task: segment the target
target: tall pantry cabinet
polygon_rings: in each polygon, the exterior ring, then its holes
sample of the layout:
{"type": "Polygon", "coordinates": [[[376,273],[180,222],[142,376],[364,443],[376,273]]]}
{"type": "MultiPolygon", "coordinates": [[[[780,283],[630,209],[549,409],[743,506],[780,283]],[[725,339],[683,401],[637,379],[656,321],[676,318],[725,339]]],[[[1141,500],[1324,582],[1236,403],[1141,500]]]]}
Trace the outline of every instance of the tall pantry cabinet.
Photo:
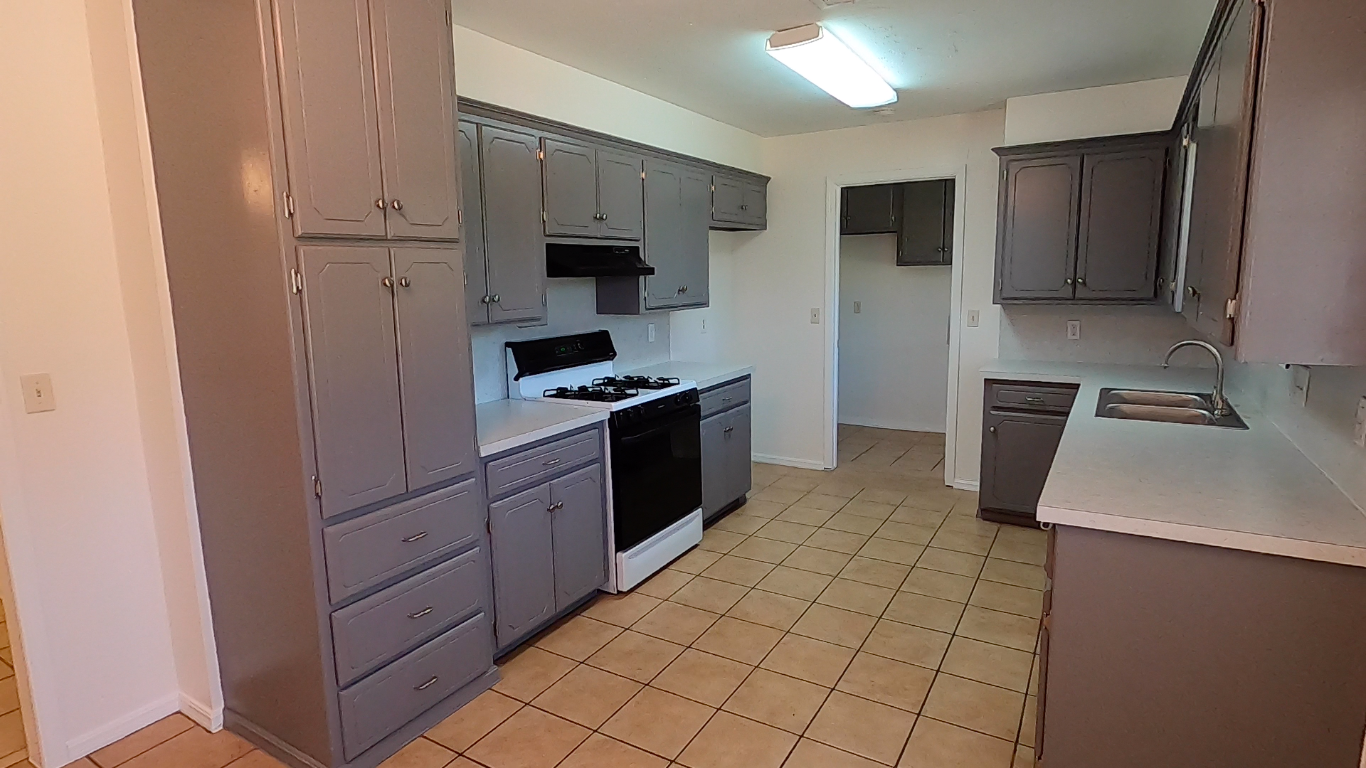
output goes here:
{"type": "Polygon", "coordinates": [[[201,536],[229,728],[296,768],[372,768],[494,682],[486,513],[478,483],[464,277],[458,134],[449,10],[446,0],[134,0],[135,21],[201,536]]]}

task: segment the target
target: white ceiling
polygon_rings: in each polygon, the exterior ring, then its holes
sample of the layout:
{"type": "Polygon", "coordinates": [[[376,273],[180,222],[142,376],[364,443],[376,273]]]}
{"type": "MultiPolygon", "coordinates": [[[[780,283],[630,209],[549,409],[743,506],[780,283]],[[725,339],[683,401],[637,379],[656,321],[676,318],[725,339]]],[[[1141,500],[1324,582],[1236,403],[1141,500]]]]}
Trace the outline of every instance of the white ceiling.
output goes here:
{"type": "Polygon", "coordinates": [[[973,111],[1001,106],[1007,97],[1183,75],[1191,68],[1216,0],[864,0],[823,10],[812,0],[454,0],[457,24],[766,137],[973,111]],[[764,42],[773,31],[819,21],[878,64],[901,97],[892,115],[850,110],[765,54],[764,42]]]}

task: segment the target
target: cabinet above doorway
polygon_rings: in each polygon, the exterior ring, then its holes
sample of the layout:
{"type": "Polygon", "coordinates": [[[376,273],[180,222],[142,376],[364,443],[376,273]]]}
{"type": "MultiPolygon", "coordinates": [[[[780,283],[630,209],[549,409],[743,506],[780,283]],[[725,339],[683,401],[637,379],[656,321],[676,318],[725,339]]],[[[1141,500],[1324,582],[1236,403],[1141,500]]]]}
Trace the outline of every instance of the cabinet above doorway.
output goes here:
{"type": "Polygon", "coordinates": [[[896,266],[947,266],[953,263],[955,179],[939,179],[920,181],[847,187],[841,193],[841,236],[891,234],[897,235],[896,266]]]}

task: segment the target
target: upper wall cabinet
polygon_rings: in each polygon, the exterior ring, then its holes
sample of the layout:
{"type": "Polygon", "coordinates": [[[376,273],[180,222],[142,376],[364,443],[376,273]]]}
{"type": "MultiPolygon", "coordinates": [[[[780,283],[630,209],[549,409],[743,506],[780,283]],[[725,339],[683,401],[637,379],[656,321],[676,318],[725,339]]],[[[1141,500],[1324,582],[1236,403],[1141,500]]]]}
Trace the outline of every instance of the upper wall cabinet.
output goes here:
{"type": "Polygon", "coordinates": [[[898,219],[898,244],[896,265],[901,266],[944,266],[952,264],[955,221],[955,179],[944,179],[902,183],[901,209],[898,219]]]}
{"type": "Polygon", "coordinates": [[[639,157],[558,139],[547,138],[543,142],[544,170],[545,232],[546,236],[640,240],[643,234],[643,160],[639,157]]]}
{"type": "Polygon", "coordinates": [[[1170,138],[1166,133],[1000,149],[1003,162],[998,229],[996,297],[998,303],[1134,303],[1155,301],[1161,252],[1163,195],[1170,138]]]}
{"type": "Polygon", "coordinates": [[[708,199],[711,181],[704,171],[662,161],[650,161],[647,165],[645,190],[647,217],[645,259],[657,272],[645,278],[645,308],[652,310],[706,306],[709,302],[709,284],[708,199]]]}
{"type": "Polygon", "coordinates": [[[896,184],[882,184],[843,188],[841,195],[841,235],[891,234],[898,232],[898,221],[901,215],[903,186],[896,184]]]}
{"type": "Polygon", "coordinates": [[[761,179],[719,174],[713,174],[711,182],[711,226],[716,229],[731,230],[762,230],[767,228],[767,183],[761,179]]]}
{"type": "Polygon", "coordinates": [[[322,0],[280,0],[274,4],[280,31],[280,64],[286,155],[294,229],[297,236],[377,237],[458,240],[460,229],[454,66],[446,0],[353,0],[339,3],[322,0]]]}

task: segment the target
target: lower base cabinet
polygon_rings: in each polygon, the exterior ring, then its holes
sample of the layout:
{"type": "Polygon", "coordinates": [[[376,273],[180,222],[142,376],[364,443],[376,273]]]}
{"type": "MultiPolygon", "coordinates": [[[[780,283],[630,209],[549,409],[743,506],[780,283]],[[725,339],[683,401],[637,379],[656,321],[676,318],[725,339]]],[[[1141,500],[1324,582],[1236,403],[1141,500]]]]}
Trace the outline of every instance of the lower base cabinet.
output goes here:
{"type": "Polygon", "coordinates": [[[608,581],[607,522],[603,466],[601,462],[601,430],[596,428],[584,434],[592,435],[598,448],[591,452],[577,450],[578,462],[562,463],[559,455],[573,438],[555,438],[551,442],[492,459],[486,464],[493,488],[495,475],[511,493],[489,504],[489,514],[494,583],[494,630],[498,651],[507,650],[598,590],[608,581]],[[518,468],[527,476],[526,482],[506,484],[509,467],[518,468]],[[547,465],[555,469],[555,475],[542,473],[547,465]]]}
{"type": "Polygon", "coordinates": [[[751,407],[749,403],[749,378],[722,384],[704,391],[701,396],[703,415],[701,426],[703,505],[704,520],[710,520],[745,499],[752,486],[751,407]]]}
{"type": "Polygon", "coordinates": [[[979,513],[984,520],[1034,526],[1038,503],[1063,435],[1063,431],[1075,397],[1076,388],[1056,385],[1001,381],[987,381],[983,423],[983,438],[979,513]]]}

